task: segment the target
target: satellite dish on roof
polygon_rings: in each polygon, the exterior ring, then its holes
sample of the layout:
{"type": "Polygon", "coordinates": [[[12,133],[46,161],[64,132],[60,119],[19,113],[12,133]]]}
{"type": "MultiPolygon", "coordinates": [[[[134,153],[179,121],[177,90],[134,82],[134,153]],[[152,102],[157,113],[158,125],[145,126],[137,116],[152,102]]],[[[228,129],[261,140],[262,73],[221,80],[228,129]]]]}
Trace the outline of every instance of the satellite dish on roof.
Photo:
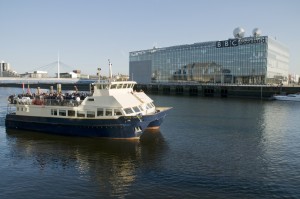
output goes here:
{"type": "Polygon", "coordinates": [[[239,27],[238,27],[234,29],[233,34],[235,38],[243,38],[245,33],[245,30],[243,28],[239,27]]]}
{"type": "Polygon", "coordinates": [[[261,36],[262,33],[260,29],[258,28],[254,28],[256,29],[253,29],[252,33],[254,37],[258,37],[261,36]]]}

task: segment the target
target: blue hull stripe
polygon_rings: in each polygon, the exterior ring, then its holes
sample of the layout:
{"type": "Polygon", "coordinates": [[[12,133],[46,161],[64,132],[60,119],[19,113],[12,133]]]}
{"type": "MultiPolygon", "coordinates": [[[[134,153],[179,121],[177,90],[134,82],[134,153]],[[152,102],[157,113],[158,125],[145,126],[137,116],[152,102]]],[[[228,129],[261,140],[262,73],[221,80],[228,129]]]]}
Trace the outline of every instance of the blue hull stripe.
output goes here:
{"type": "Polygon", "coordinates": [[[100,137],[123,138],[128,138],[139,137],[144,130],[149,126],[156,125],[160,125],[165,116],[167,111],[163,111],[152,115],[143,116],[142,118],[130,117],[121,117],[117,119],[89,119],[63,118],[43,117],[23,116],[12,114],[8,114],[5,121],[6,127],[10,129],[19,129],[35,131],[44,132],[54,134],[76,136],[100,137]],[[135,129],[137,127],[142,130],[137,132],[135,129]],[[155,121],[159,121],[158,123],[155,121]]]}

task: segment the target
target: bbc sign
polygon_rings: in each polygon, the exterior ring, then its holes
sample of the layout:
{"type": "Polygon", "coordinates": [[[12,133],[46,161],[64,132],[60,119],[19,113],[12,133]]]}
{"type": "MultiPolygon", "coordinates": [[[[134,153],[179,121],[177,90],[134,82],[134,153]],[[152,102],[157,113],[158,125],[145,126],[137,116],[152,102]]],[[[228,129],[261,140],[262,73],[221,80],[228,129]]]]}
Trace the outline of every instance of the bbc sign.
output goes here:
{"type": "Polygon", "coordinates": [[[216,43],[216,48],[228,47],[232,47],[240,45],[239,44],[239,40],[237,39],[228,39],[230,40],[218,41],[216,43]]]}
{"type": "Polygon", "coordinates": [[[253,39],[232,39],[221,41],[217,41],[216,44],[216,48],[231,47],[233,47],[241,45],[253,44],[266,43],[266,38],[262,37],[263,38],[253,39]]]}

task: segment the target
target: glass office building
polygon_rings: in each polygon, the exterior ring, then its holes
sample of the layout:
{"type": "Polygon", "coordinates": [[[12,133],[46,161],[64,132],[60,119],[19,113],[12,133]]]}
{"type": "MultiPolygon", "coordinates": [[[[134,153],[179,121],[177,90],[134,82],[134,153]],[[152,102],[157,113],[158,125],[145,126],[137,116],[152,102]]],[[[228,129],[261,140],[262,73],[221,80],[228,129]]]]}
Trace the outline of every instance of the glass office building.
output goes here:
{"type": "Polygon", "coordinates": [[[289,56],[289,52],[287,48],[276,40],[272,39],[267,36],[256,36],[251,37],[237,38],[227,40],[196,43],[188,45],[183,45],[130,52],[129,55],[129,72],[130,78],[139,83],[169,83],[173,82],[202,83],[259,84],[283,84],[287,83],[288,78],[289,56]]]}

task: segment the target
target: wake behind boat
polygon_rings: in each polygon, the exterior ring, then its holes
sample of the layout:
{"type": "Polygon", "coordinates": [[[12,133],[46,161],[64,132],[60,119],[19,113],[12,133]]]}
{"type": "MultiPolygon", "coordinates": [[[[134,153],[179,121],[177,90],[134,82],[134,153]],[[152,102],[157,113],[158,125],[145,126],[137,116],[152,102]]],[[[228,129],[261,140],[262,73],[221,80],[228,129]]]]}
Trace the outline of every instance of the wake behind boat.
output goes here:
{"type": "MultiPolygon", "coordinates": [[[[27,94],[20,97],[10,95],[8,111],[5,122],[6,128],[11,129],[18,129],[36,131],[62,135],[99,137],[122,138],[134,138],[138,137],[147,129],[159,128],[171,107],[157,107],[153,104],[153,100],[142,91],[138,93],[132,89],[137,82],[131,81],[112,81],[112,76],[110,71],[110,81],[99,81],[92,84],[91,94],[82,96],[76,92],[66,96],[60,92],[55,93],[51,90],[49,94],[42,94],[38,93],[34,95],[27,94]]],[[[111,65],[109,62],[110,70],[111,72],[111,65]]]]}
{"type": "Polygon", "coordinates": [[[299,101],[300,103],[300,93],[294,93],[296,94],[281,95],[275,95],[272,97],[276,100],[285,101],[299,101]]]}

